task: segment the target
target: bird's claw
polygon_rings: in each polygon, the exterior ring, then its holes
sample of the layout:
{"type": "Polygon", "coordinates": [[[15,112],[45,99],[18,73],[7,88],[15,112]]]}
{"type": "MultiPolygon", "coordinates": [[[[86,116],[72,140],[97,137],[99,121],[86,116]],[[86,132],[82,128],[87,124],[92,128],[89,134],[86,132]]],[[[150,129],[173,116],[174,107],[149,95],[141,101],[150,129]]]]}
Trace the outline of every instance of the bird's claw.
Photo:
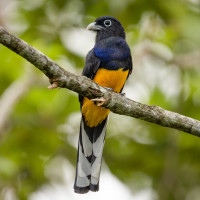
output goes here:
{"type": "Polygon", "coordinates": [[[105,100],[102,96],[101,98],[91,99],[92,103],[93,101],[95,105],[100,106],[104,105],[105,101],[106,103],[106,98],[105,100]]]}

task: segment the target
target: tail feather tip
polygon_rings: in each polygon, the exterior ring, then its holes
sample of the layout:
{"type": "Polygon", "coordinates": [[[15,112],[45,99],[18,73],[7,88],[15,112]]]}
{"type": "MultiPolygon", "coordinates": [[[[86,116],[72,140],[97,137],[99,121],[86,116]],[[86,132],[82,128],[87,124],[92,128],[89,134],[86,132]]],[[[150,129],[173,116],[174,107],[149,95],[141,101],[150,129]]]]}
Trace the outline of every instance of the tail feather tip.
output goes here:
{"type": "Polygon", "coordinates": [[[74,192],[80,194],[84,194],[89,192],[90,188],[89,186],[85,187],[80,187],[74,186],[74,192]]]}
{"type": "Polygon", "coordinates": [[[74,186],[74,192],[80,194],[84,194],[90,192],[88,191],[97,192],[99,191],[99,184],[97,185],[90,184],[90,186],[84,187],[82,187],[74,186]]]}
{"type": "Polygon", "coordinates": [[[90,184],[90,191],[94,192],[98,192],[99,190],[99,184],[96,185],[90,184]]]}

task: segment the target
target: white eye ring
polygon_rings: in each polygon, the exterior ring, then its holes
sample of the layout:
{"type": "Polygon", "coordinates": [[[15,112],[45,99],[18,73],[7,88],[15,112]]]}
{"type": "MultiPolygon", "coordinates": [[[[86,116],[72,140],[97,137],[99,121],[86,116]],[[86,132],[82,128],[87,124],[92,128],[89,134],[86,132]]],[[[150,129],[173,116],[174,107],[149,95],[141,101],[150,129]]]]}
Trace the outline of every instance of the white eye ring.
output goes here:
{"type": "Polygon", "coordinates": [[[111,20],[105,20],[104,23],[105,26],[108,27],[112,25],[112,24],[111,20]]]}

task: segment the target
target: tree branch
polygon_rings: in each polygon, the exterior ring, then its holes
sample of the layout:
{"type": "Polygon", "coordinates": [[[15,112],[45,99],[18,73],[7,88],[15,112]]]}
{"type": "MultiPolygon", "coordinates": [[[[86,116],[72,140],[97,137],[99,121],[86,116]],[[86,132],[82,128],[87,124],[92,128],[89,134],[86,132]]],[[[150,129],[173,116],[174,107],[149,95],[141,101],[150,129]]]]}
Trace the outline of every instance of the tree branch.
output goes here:
{"type": "Polygon", "coordinates": [[[119,94],[114,93],[93,82],[93,81],[83,76],[79,76],[66,71],[57,64],[52,60],[42,53],[24,41],[13,35],[9,33],[2,27],[0,27],[0,43],[7,47],[27,60],[40,70],[49,78],[51,83],[53,84],[52,89],[56,86],[69,89],[82,95],[90,99],[99,98],[103,97],[106,101],[104,102],[104,106],[108,108],[113,112],[121,115],[125,115],[133,117],[140,119],[163,126],[172,128],[180,130],[200,137],[200,121],[181,115],[177,113],[165,110],[160,107],[156,106],[151,106],[139,103],[129,99],[119,94]]]}

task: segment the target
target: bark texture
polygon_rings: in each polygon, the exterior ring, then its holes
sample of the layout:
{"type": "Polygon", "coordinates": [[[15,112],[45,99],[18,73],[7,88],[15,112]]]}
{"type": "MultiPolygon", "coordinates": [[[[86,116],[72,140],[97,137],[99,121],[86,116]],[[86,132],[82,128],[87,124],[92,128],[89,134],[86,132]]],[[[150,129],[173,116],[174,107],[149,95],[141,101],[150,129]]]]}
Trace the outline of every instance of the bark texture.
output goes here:
{"type": "Polygon", "coordinates": [[[52,60],[42,53],[24,41],[14,35],[9,33],[2,27],[0,27],[0,43],[7,47],[24,58],[31,63],[45,74],[49,78],[51,83],[55,83],[52,88],[56,85],[59,87],[66,88],[78,93],[90,99],[104,98],[105,100],[103,106],[109,108],[113,112],[121,115],[125,115],[143,120],[163,126],[172,128],[180,130],[200,137],[200,121],[181,115],[177,113],[165,110],[160,107],[152,105],[152,106],[147,105],[131,100],[120,94],[117,94],[110,91],[93,82],[93,81],[83,76],[79,76],[71,73],[67,71],[62,68],[52,60]]]}

